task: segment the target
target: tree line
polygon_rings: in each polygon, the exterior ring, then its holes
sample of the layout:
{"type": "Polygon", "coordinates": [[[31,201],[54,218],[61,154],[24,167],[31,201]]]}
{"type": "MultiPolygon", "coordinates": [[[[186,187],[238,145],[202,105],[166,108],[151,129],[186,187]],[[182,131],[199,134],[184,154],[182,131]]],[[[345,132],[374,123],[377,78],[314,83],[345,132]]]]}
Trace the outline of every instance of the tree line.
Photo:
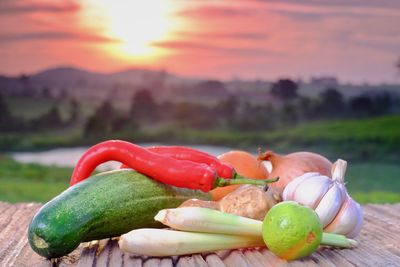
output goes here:
{"type": "Polygon", "coordinates": [[[84,131],[86,135],[98,135],[109,134],[121,131],[129,131],[141,129],[152,129],[166,125],[175,129],[213,130],[217,129],[239,131],[248,131],[278,129],[289,127],[299,123],[323,120],[355,118],[364,118],[399,112],[396,108],[399,103],[399,99],[384,91],[369,92],[347,99],[342,94],[337,88],[327,88],[316,98],[305,97],[298,94],[298,84],[288,79],[282,79],[274,83],[268,93],[273,98],[271,102],[259,105],[244,101],[233,94],[214,106],[210,106],[193,103],[173,103],[169,102],[157,103],[150,90],[144,89],[137,91],[132,98],[129,112],[122,114],[115,109],[111,101],[107,100],[102,103],[88,119],[84,131]]]}
{"type": "MultiPolygon", "coordinates": [[[[6,103],[5,98],[0,92],[0,132],[29,132],[40,131],[50,129],[55,129],[69,126],[77,121],[80,117],[80,105],[78,101],[74,98],[67,98],[63,100],[56,100],[54,104],[44,113],[36,117],[27,119],[12,114],[7,104],[6,103]],[[62,102],[66,102],[68,117],[63,119],[60,109],[60,105],[62,102]]],[[[45,97],[50,99],[52,97],[45,97]]]]}
{"type": "MultiPolygon", "coordinates": [[[[81,112],[83,103],[65,94],[62,99],[58,99],[52,107],[45,113],[33,119],[24,119],[13,116],[0,93],[0,131],[4,132],[27,131],[39,131],[73,126],[79,124],[83,129],[84,136],[104,136],[120,132],[130,132],[140,130],[148,131],[165,127],[176,129],[214,130],[249,131],[281,129],[294,126],[299,123],[323,120],[355,118],[363,118],[399,112],[399,99],[384,91],[375,91],[365,93],[346,99],[337,88],[326,88],[318,97],[314,98],[299,95],[299,87],[297,83],[289,79],[281,79],[272,84],[271,89],[267,93],[273,100],[261,105],[245,101],[235,94],[230,95],[215,105],[208,105],[184,102],[179,103],[167,102],[158,103],[151,90],[143,88],[135,92],[131,100],[129,110],[124,112],[117,109],[111,99],[103,101],[93,112],[90,116],[86,117],[81,112]],[[67,106],[67,114],[62,116],[60,109],[60,100],[67,106]]],[[[49,90],[45,90],[43,96],[51,97],[49,90]]]]}

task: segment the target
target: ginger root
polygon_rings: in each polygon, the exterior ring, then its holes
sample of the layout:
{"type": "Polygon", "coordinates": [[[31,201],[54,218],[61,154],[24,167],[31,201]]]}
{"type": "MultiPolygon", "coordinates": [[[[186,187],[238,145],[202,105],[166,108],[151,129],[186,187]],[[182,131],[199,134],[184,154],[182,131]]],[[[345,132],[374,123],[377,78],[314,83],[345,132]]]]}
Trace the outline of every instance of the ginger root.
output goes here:
{"type": "Polygon", "coordinates": [[[206,201],[195,199],[191,199],[184,202],[178,207],[202,207],[217,210],[224,212],[259,220],[263,220],[266,214],[271,207],[280,201],[279,195],[270,188],[266,191],[259,187],[251,185],[245,185],[239,187],[234,191],[225,196],[217,202],[215,201],[206,201]]]}
{"type": "Polygon", "coordinates": [[[200,207],[212,209],[217,210],[219,210],[219,203],[215,201],[207,201],[196,199],[189,199],[182,203],[179,207],[200,207]]]}

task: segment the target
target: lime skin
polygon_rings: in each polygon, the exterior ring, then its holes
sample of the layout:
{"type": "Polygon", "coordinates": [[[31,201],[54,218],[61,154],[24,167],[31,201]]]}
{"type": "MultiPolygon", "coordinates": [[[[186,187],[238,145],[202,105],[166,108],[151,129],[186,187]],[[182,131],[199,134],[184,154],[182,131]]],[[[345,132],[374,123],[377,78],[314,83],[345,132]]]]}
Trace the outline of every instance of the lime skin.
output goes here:
{"type": "Polygon", "coordinates": [[[263,239],[268,249],[279,257],[288,260],[298,259],[309,255],[317,249],[322,239],[323,228],[319,218],[315,211],[309,208],[292,201],[285,201],[273,206],[266,215],[264,219],[262,228],[263,234],[263,239]]]}

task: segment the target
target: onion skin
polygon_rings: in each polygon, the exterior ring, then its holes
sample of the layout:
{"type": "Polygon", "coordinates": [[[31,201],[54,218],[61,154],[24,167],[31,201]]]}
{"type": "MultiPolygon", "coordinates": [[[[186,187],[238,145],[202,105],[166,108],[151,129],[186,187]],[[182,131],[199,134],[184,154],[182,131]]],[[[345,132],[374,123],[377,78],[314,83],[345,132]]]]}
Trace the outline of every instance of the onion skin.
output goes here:
{"type": "Polygon", "coordinates": [[[316,172],[322,175],[330,177],[331,175],[332,163],[326,158],[321,155],[315,153],[309,152],[297,152],[286,155],[280,155],[271,151],[267,151],[259,154],[259,160],[265,160],[270,161],[272,165],[272,171],[269,175],[269,177],[279,177],[279,181],[274,183],[270,184],[271,187],[276,187],[281,194],[283,190],[288,183],[297,177],[309,172],[316,172]]]}
{"type": "MultiPolygon", "coordinates": [[[[245,151],[239,150],[233,150],[220,155],[219,154],[218,158],[222,163],[226,163],[232,166],[239,175],[250,178],[255,179],[267,179],[269,174],[268,171],[262,163],[256,156],[245,151]]],[[[210,191],[212,198],[212,200],[217,201],[221,200],[223,197],[239,188],[239,185],[229,185],[231,186],[219,187],[214,189],[210,191]]]]}

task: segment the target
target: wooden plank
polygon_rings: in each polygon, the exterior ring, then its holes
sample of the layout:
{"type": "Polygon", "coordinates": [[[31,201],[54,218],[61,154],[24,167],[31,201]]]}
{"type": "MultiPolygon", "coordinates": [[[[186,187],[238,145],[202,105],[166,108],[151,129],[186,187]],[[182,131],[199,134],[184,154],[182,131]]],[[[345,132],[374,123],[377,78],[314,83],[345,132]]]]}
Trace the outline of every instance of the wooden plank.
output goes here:
{"type": "Polygon", "coordinates": [[[206,267],[210,266],[208,264],[200,254],[195,254],[197,255],[193,255],[192,257],[194,261],[195,266],[202,267],[206,267]]]}
{"type": "Polygon", "coordinates": [[[123,266],[130,267],[142,267],[142,260],[141,258],[137,256],[133,256],[129,254],[124,254],[123,257],[123,266]]]}
{"type": "MultiPolygon", "coordinates": [[[[151,257],[147,257],[144,261],[142,258],[141,262],[142,266],[145,267],[170,267],[174,266],[172,258],[163,258],[151,257]]],[[[130,265],[123,265],[126,266],[132,266],[130,265]]],[[[140,264],[138,260],[137,264],[139,264],[140,264]]],[[[136,265],[138,266],[140,265],[136,265]]]]}
{"type": "MultiPolygon", "coordinates": [[[[331,259],[328,258],[323,256],[321,252],[323,252],[322,250],[318,250],[320,251],[316,252],[309,256],[310,262],[308,262],[308,265],[313,266],[311,265],[316,265],[322,267],[336,267],[337,265],[332,262],[331,259]]],[[[344,266],[346,265],[342,265],[340,266],[344,266]]]]}
{"type": "Polygon", "coordinates": [[[118,242],[117,240],[111,240],[110,242],[109,240],[110,246],[110,252],[109,257],[108,266],[113,267],[122,267],[124,266],[123,257],[124,257],[123,252],[119,249],[118,242]]]}
{"type": "Polygon", "coordinates": [[[389,230],[385,229],[382,227],[373,224],[374,220],[373,222],[369,223],[368,228],[365,232],[364,236],[366,237],[364,242],[371,242],[371,240],[376,241],[374,242],[379,242],[380,248],[381,249],[387,249],[391,251],[394,255],[400,256],[400,244],[398,241],[398,235],[395,234],[389,230]]]}
{"type": "Polygon", "coordinates": [[[231,253],[231,250],[220,250],[215,252],[214,252],[217,256],[223,260],[224,259],[231,253]]]}
{"type": "Polygon", "coordinates": [[[28,225],[34,213],[40,208],[39,204],[30,203],[26,204],[7,205],[9,206],[1,216],[2,220],[2,224],[0,230],[0,266],[50,266],[51,263],[33,252],[29,246],[27,238],[27,231],[28,225]],[[3,217],[8,216],[8,219],[3,217]]]}
{"type": "Polygon", "coordinates": [[[224,267],[226,266],[220,257],[219,258],[215,253],[207,255],[205,259],[208,265],[214,267],[224,267]]]}
{"type": "Polygon", "coordinates": [[[398,226],[398,221],[400,221],[400,215],[390,210],[390,211],[385,207],[371,206],[365,209],[365,214],[364,218],[369,219],[375,218],[377,222],[373,222],[376,224],[376,223],[380,223],[385,224],[386,228],[381,230],[388,230],[387,226],[388,227],[389,227],[392,232],[393,233],[400,234],[400,230],[398,226]]]}
{"type": "Polygon", "coordinates": [[[207,267],[209,266],[207,262],[204,260],[200,254],[194,254],[196,255],[188,256],[184,256],[180,257],[176,265],[178,267],[187,267],[185,266],[192,267],[207,267]]]}
{"type": "Polygon", "coordinates": [[[389,242],[391,244],[397,244],[400,233],[393,228],[393,216],[383,217],[381,210],[375,208],[375,207],[369,205],[364,207],[364,225],[359,237],[358,236],[359,244],[357,248],[350,250],[333,250],[338,254],[355,265],[376,266],[383,266],[393,264],[400,261],[400,258],[396,255],[392,253],[385,247],[385,243],[389,242]],[[398,238],[391,239],[394,234],[398,238]],[[387,235],[384,239],[381,238],[387,235]]]}
{"type": "Polygon", "coordinates": [[[0,202],[0,260],[0,266],[41,266],[58,266],[62,267],[91,266],[114,266],[119,267],[132,266],[136,267],[149,266],[165,267],[182,266],[220,267],[227,266],[284,266],[295,267],[324,266],[328,267],[339,266],[400,266],[400,228],[398,224],[400,217],[400,204],[392,205],[368,205],[363,207],[365,218],[364,226],[358,239],[360,243],[359,247],[352,249],[321,249],[310,256],[301,260],[289,262],[280,259],[264,248],[229,251],[220,251],[212,253],[189,256],[160,258],[131,255],[120,251],[116,240],[103,240],[82,245],[69,255],[53,261],[49,261],[39,256],[33,252],[29,245],[26,237],[28,225],[33,215],[41,205],[37,204],[11,204],[0,202]]]}
{"type": "Polygon", "coordinates": [[[400,262],[400,258],[383,247],[382,243],[378,241],[371,236],[375,228],[379,231],[387,231],[384,229],[388,227],[388,223],[391,224],[391,219],[390,217],[386,219],[382,220],[382,216],[375,220],[371,220],[371,216],[373,215],[375,211],[369,207],[365,207],[364,210],[365,217],[365,221],[364,226],[358,238],[359,242],[359,246],[353,249],[331,250],[343,257],[348,261],[355,265],[368,266],[387,266],[396,262],[400,262]],[[376,228],[378,226],[375,224],[379,224],[379,229],[376,228]]]}
{"type": "Polygon", "coordinates": [[[314,254],[317,254],[318,257],[324,258],[326,259],[334,265],[332,266],[351,267],[356,266],[338,254],[333,252],[332,249],[323,249],[325,248],[321,249],[317,252],[314,254]]]}
{"type": "Polygon", "coordinates": [[[381,206],[375,205],[369,205],[363,208],[364,213],[380,218],[380,221],[393,222],[399,221],[400,219],[400,214],[393,208],[386,205],[379,205],[381,206]],[[384,216],[385,220],[381,220],[384,216]]]}
{"type": "Polygon", "coordinates": [[[265,248],[263,249],[261,249],[260,252],[263,256],[267,264],[267,265],[272,266],[283,266],[287,265],[287,263],[286,261],[281,259],[277,257],[271,252],[265,248]]]}
{"type": "Polygon", "coordinates": [[[374,210],[378,211],[381,215],[384,214],[385,218],[393,221],[397,221],[400,220],[400,215],[396,210],[396,208],[400,209],[400,205],[387,205],[389,204],[381,205],[372,204],[365,207],[369,210],[374,210]]]}
{"type": "Polygon", "coordinates": [[[13,215],[17,212],[17,210],[21,208],[21,206],[19,205],[9,205],[5,206],[4,210],[0,215],[0,235],[2,235],[2,232],[5,228],[11,221],[13,219],[13,215]]]}
{"type": "Polygon", "coordinates": [[[394,210],[398,212],[400,212],[400,204],[399,203],[397,204],[392,205],[394,210]]]}
{"type": "Polygon", "coordinates": [[[98,245],[98,244],[95,245],[90,247],[86,247],[82,248],[78,263],[77,262],[77,267],[90,267],[95,266],[96,257],[96,253],[98,245]]]}
{"type": "MultiPolygon", "coordinates": [[[[375,241],[376,240],[365,240],[365,242],[360,243],[360,244],[357,248],[350,250],[349,249],[346,251],[351,251],[366,260],[373,266],[378,266],[383,263],[388,264],[386,265],[400,263],[400,257],[383,248],[382,247],[380,243],[375,241]]],[[[343,250],[341,252],[345,251],[347,250],[343,250]]]]}
{"type": "MultiPolygon", "coordinates": [[[[114,249],[112,241],[109,239],[104,239],[106,240],[101,240],[98,245],[96,251],[96,259],[95,266],[102,266],[106,267],[110,266],[109,262],[114,249]]],[[[120,258],[119,261],[118,265],[115,267],[120,267],[122,264],[122,258],[120,258]]]]}
{"type": "Polygon", "coordinates": [[[173,267],[174,265],[172,258],[162,258],[160,263],[160,267],[173,267]]]}
{"type": "Polygon", "coordinates": [[[251,264],[248,260],[240,250],[233,250],[235,251],[231,251],[231,252],[224,260],[225,265],[228,267],[234,267],[238,266],[249,267],[253,266],[251,264]]]}
{"type": "Polygon", "coordinates": [[[2,215],[5,211],[5,210],[9,208],[13,208],[13,205],[8,203],[2,202],[0,202],[0,221],[2,216],[2,215]]]}
{"type": "Polygon", "coordinates": [[[369,228],[376,226],[380,228],[382,232],[390,233],[390,236],[395,236],[400,235],[400,230],[398,226],[392,221],[388,219],[386,220],[381,220],[382,216],[383,215],[372,214],[374,213],[366,214],[364,218],[364,224],[362,229],[362,233],[365,229],[368,229],[365,233],[369,233],[368,232],[369,228]]]}
{"type": "Polygon", "coordinates": [[[361,236],[366,236],[366,242],[370,242],[369,240],[379,241],[380,249],[386,249],[395,255],[400,256],[400,244],[398,241],[400,234],[400,230],[396,223],[396,222],[400,220],[395,220],[388,219],[382,220],[382,213],[378,210],[371,207],[365,212],[365,219],[364,217],[365,224],[361,236]]]}
{"type": "MultiPolygon", "coordinates": [[[[309,265],[302,260],[298,260],[296,261],[292,261],[288,262],[284,265],[282,266],[289,267],[308,267],[309,265]]],[[[316,265],[311,265],[314,266],[316,265]]]]}
{"type": "Polygon", "coordinates": [[[159,267],[161,264],[161,259],[159,258],[149,258],[144,261],[142,266],[145,267],[159,267]]]}
{"type": "Polygon", "coordinates": [[[261,267],[265,266],[265,262],[263,258],[262,254],[255,249],[251,249],[243,251],[243,253],[250,265],[256,267],[261,267]]]}
{"type": "Polygon", "coordinates": [[[78,264],[81,253],[79,249],[76,250],[68,255],[61,258],[55,265],[55,266],[64,267],[76,267],[78,264]]]}

